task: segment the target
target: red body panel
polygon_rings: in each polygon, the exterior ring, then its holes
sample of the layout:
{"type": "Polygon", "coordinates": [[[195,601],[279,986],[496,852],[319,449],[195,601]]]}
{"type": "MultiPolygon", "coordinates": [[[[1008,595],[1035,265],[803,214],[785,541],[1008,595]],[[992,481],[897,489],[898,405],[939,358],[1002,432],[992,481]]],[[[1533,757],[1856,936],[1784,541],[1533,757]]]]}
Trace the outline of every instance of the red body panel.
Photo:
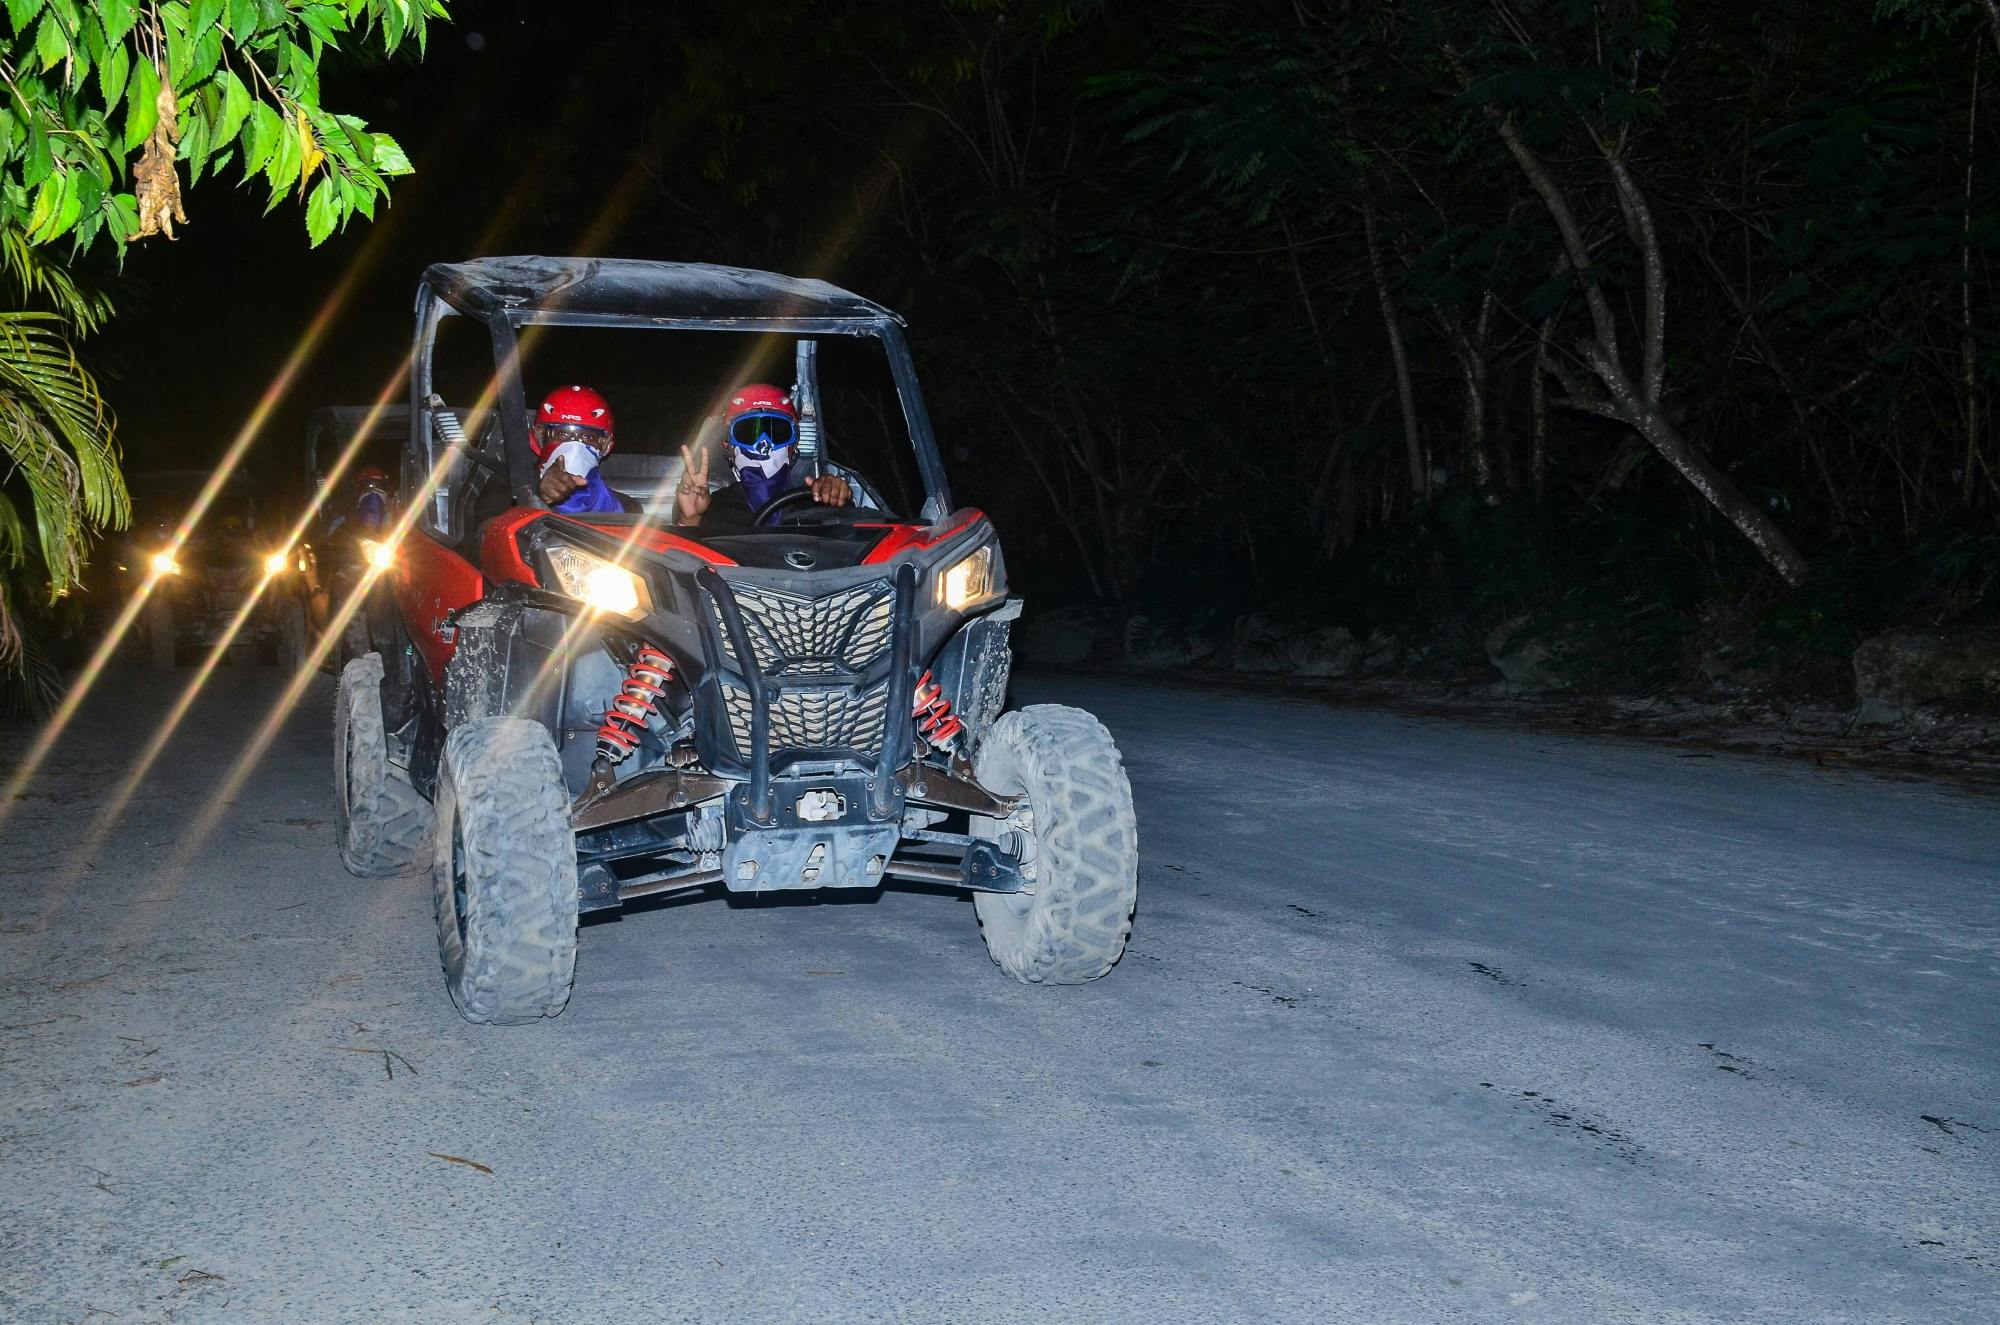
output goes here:
{"type": "MultiPolygon", "coordinates": [[[[493,581],[514,580],[529,584],[538,584],[534,571],[520,555],[518,534],[526,526],[551,514],[546,510],[518,506],[489,521],[484,528],[481,541],[481,562],[487,578],[493,581]]],[[[701,544],[657,528],[614,526],[578,520],[593,530],[623,540],[629,538],[635,546],[654,552],[673,550],[687,553],[715,565],[735,565],[733,560],[701,544]]]]}
{"type": "Polygon", "coordinates": [[[522,528],[547,514],[544,510],[518,506],[487,522],[482,532],[481,543],[481,566],[490,581],[516,581],[532,585],[537,583],[532,569],[521,556],[517,536],[522,528]]]}
{"type": "Polygon", "coordinates": [[[398,548],[395,575],[395,596],[409,636],[435,682],[442,687],[446,665],[455,649],[455,640],[448,640],[439,633],[446,614],[469,605],[484,596],[484,582],[480,571],[458,554],[418,532],[403,540],[398,548]]]}
{"type": "Polygon", "coordinates": [[[730,566],[737,564],[732,559],[697,542],[651,526],[627,527],[595,524],[587,521],[579,521],[600,532],[619,539],[629,538],[635,546],[654,552],[679,551],[695,556],[713,565],[730,566]]]}
{"type": "Polygon", "coordinates": [[[962,508],[937,525],[923,526],[898,524],[885,526],[890,530],[863,559],[863,564],[877,564],[889,561],[906,550],[930,548],[956,535],[984,517],[983,512],[973,508],[962,508]]]}

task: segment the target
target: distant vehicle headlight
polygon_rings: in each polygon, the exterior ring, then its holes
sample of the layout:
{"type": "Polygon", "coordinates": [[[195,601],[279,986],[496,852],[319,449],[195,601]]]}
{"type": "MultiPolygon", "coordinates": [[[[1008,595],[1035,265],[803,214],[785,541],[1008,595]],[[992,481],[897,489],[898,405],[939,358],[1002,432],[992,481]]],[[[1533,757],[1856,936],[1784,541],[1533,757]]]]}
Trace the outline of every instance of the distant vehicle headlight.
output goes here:
{"type": "Polygon", "coordinates": [[[276,576],[284,572],[288,567],[290,559],[287,553],[283,551],[275,551],[266,556],[263,563],[266,576],[276,576]]]}
{"type": "Polygon", "coordinates": [[[368,539],[361,539],[360,546],[368,564],[377,571],[387,571],[395,566],[396,550],[394,544],[368,539]]]}
{"type": "Polygon", "coordinates": [[[635,620],[643,616],[652,608],[646,582],[634,573],[594,555],[563,544],[553,544],[545,550],[561,592],[582,601],[595,610],[635,620]]]}
{"type": "Polygon", "coordinates": [[[994,547],[989,543],[966,556],[946,570],[937,580],[937,599],[941,604],[954,611],[961,611],[990,599],[1001,592],[994,570],[994,547]]]}
{"type": "Polygon", "coordinates": [[[160,576],[180,574],[181,568],[171,552],[163,550],[152,555],[150,559],[150,565],[154,574],[160,576]]]}

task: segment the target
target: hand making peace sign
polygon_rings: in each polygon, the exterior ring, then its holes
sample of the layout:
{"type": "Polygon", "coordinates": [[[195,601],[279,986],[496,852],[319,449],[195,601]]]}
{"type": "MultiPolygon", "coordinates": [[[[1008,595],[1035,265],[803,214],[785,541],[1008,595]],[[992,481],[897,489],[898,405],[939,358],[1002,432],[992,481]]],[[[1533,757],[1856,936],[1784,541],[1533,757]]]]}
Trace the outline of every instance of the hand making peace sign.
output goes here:
{"type": "Polygon", "coordinates": [[[711,498],[708,482],[709,455],[705,448],[684,446],[682,450],[684,466],[677,492],[677,501],[682,523],[696,523],[709,507],[711,498]]]}

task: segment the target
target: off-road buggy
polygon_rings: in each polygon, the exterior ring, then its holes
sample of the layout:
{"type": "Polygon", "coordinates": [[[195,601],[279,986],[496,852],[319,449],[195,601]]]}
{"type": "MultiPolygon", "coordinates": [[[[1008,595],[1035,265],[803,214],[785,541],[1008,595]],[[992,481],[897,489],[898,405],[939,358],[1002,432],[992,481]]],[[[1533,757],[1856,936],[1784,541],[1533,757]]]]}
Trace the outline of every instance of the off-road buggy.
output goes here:
{"type": "Polygon", "coordinates": [[[324,406],[309,416],[305,437],[306,475],[317,498],[315,524],[300,549],[299,564],[309,640],[315,640],[338,624],[342,638],[318,652],[322,668],[337,672],[346,662],[370,651],[372,638],[393,639],[391,584],[373,573],[391,553],[381,531],[367,527],[356,516],[352,476],[368,465],[394,474],[411,424],[406,404],[375,406],[324,406]],[[343,605],[359,594],[353,612],[342,613],[343,605]],[[340,476],[329,485],[329,472],[340,476]]]}
{"type": "Polygon", "coordinates": [[[133,527],[111,547],[119,597],[148,592],[130,644],[151,667],[169,669],[189,655],[229,640],[227,662],[252,663],[262,655],[290,669],[304,656],[307,634],[297,555],[284,544],[284,520],[266,518],[247,479],[233,476],[219,486],[197,527],[183,531],[182,522],[214,475],[206,470],[139,471],[128,478],[135,516],[133,527]]]}
{"type": "MultiPolygon", "coordinates": [[[[716,266],[607,260],[499,258],[431,266],[419,286],[403,493],[414,503],[395,558],[392,632],[341,672],[335,715],[337,834],[347,868],[369,877],[428,867],[446,984],[467,1019],[513,1024],[559,1013],[571,993],[580,913],[679,890],[874,889],[893,879],[970,891],[991,959],[1023,983],[1080,983],[1108,972],[1126,945],[1136,898],[1137,841],[1129,787],[1111,735],[1087,712],[1045,704],[1003,713],[1018,600],[1008,598],[999,540],[979,510],[955,509],[897,315],[824,282],[716,266]],[[732,366],[781,364],[799,410],[798,463],[850,480],[852,507],[819,506],[795,489],[756,514],[748,533],[673,526],[680,446],[710,432],[698,408],[645,446],[626,404],[646,383],[596,381],[618,405],[618,441],[602,472],[642,513],[566,517],[539,502],[521,366],[546,367],[550,334],[566,327],[689,334],[726,342],[732,366]],[[883,495],[842,439],[891,435],[915,470],[900,503],[883,495]],[[485,377],[448,402],[440,331],[477,329],[485,377]],[[878,407],[849,406],[830,364],[863,348],[886,366],[878,407]]],[[[710,403],[735,383],[681,351],[645,358],[642,377],[697,378],[710,403]]]]}

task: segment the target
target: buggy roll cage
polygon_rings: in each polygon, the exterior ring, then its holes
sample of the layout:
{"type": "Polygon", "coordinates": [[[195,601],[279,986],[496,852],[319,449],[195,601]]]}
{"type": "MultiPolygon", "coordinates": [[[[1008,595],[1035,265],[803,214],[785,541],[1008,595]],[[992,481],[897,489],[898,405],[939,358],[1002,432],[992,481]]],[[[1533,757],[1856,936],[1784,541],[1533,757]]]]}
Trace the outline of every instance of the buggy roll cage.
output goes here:
{"type": "MultiPolygon", "coordinates": [[[[515,504],[539,508],[517,331],[524,324],[870,337],[882,343],[926,494],[921,518],[936,524],[952,510],[946,477],[898,314],[826,282],[718,265],[587,258],[510,257],[435,264],[426,269],[417,291],[409,415],[413,445],[406,454],[405,491],[420,492],[439,459],[433,451],[432,350],[443,318],[462,315],[483,323],[491,338],[495,371],[487,395],[498,416],[508,485],[515,504]],[[419,450],[430,459],[419,472],[410,473],[419,450]]],[[[463,461],[453,460],[438,485],[430,526],[447,534],[454,490],[470,476],[463,461]]]]}

